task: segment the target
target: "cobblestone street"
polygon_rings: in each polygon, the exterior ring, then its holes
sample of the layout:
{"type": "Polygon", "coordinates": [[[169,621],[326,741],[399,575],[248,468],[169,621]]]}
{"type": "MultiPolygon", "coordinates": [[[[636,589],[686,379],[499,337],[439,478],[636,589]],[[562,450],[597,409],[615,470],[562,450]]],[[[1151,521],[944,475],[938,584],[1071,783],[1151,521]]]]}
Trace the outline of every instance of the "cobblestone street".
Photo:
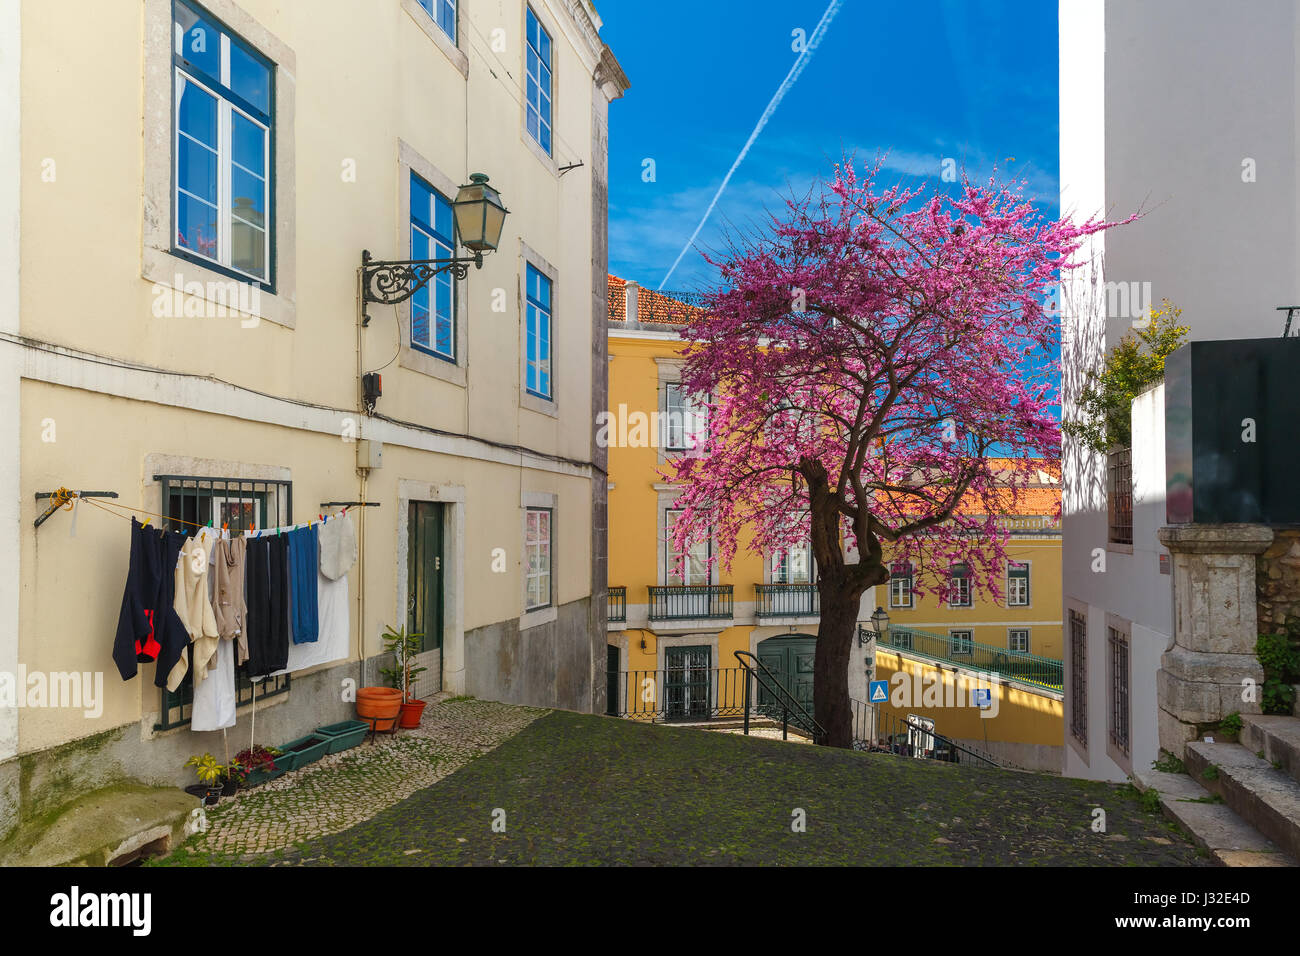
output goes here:
{"type": "Polygon", "coordinates": [[[211,812],[209,829],[154,865],[655,865],[1206,865],[1209,861],[1180,831],[1140,804],[1132,787],[827,749],[683,728],[668,728],[562,711],[547,711],[461,698],[430,704],[421,728],[340,754],[249,792],[211,812]],[[1105,809],[1105,830],[1094,832],[1095,808],[1105,809]]]}
{"type": "Polygon", "coordinates": [[[187,846],[192,852],[237,855],[271,852],[308,839],[336,833],[353,826],[442,779],[514,735],[547,711],[439,694],[431,699],[418,730],[400,730],[396,735],[376,734],[373,742],[323,758],[305,768],[239,794],[207,811],[208,830],[195,835],[187,846]]]}

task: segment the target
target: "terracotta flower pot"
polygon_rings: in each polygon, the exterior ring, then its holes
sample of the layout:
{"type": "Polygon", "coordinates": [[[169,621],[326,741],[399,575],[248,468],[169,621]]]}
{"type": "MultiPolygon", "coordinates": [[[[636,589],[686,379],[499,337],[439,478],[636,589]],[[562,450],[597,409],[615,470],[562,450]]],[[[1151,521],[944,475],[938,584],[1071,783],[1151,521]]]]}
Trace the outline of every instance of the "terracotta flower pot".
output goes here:
{"type": "Polygon", "coordinates": [[[358,716],[367,719],[368,723],[372,721],[376,731],[393,730],[402,705],[402,692],[395,688],[373,687],[364,687],[357,691],[356,707],[358,716]]]}
{"type": "Polygon", "coordinates": [[[426,705],[426,701],[420,700],[412,700],[401,703],[401,714],[399,726],[408,729],[413,729],[419,726],[423,711],[426,705]]]}

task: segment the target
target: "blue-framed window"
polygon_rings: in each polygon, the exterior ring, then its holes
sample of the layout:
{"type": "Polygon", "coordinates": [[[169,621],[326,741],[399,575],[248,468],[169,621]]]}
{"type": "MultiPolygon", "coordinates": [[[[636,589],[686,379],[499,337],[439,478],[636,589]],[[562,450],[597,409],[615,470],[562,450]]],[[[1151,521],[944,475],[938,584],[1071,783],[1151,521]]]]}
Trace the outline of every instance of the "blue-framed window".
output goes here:
{"type": "Polygon", "coordinates": [[[430,15],[453,42],[457,42],[456,7],[456,0],[417,0],[420,4],[430,15]]]}
{"type": "Polygon", "coordinates": [[[530,264],[526,267],[526,379],[525,386],[528,393],[548,400],[552,398],[551,354],[552,322],[552,280],[530,264]]]}
{"type": "Polygon", "coordinates": [[[547,153],[551,154],[552,49],[551,36],[541,25],[532,8],[528,7],[526,13],[526,125],[528,132],[547,153]]]}
{"type": "Polygon", "coordinates": [[[271,287],[273,262],[272,203],[274,65],[199,7],[184,0],[175,0],[173,7],[173,252],[223,272],[271,287]]]}
{"type": "MultiPolygon", "coordinates": [[[[413,348],[452,362],[456,362],[456,294],[452,273],[444,270],[411,297],[410,341],[413,348]]],[[[411,172],[410,188],[411,250],[410,259],[439,259],[452,257],[455,246],[455,229],[451,202],[416,174],[411,172]]]]}

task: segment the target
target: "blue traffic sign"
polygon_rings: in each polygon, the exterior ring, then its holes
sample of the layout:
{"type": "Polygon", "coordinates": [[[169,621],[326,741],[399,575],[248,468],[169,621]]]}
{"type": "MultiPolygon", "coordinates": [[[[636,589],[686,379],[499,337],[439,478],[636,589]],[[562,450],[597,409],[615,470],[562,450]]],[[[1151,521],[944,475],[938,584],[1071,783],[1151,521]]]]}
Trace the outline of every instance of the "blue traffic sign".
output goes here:
{"type": "Polygon", "coordinates": [[[870,682],[869,691],[869,702],[873,703],[884,702],[888,702],[888,681],[884,680],[876,680],[870,682]]]}
{"type": "Polygon", "coordinates": [[[991,688],[972,688],[971,692],[972,700],[972,706],[980,708],[990,707],[992,704],[992,693],[991,688]]]}

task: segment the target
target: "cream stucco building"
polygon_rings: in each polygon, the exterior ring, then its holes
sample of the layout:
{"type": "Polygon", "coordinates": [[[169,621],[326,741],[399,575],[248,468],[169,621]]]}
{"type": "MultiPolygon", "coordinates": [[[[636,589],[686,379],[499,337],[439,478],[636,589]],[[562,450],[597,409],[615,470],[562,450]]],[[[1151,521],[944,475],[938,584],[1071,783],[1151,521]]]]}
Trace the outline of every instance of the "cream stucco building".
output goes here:
{"type": "MultiPolygon", "coordinates": [[[[385,624],[426,630],[422,692],[445,690],[503,700],[602,712],[605,688],[604,451],[596,446],[593,411],[605,407],[607,108],[628,83],[600,34],[601,18],[586,0],[25,0],[0,3],[0,251],[8,265],[0,278],[0,673],[102,675],[102,697],[93,707],[28,706],[25,700],[0,700],[0,837],[72,794],[123,779],[174,786],[189,753],[220,752],[219,734],[191,733],[184,701],[156,688],[152,664],[124,683],[110,656],[128,562],[128,521],[83,503],[34,527],[53,489],[116,492],[116,502],[176,519],[292,524],[353,502],[361,554],[349,577],[349,656],[266,685],[258,705],[258,742],[275,743],[351,715],[347,684],[377,684],[385,624]],[[498,249],[459,282],[445,275],[402,305],[360,304],[361,250],[383,261],[463,254],[448,223],[457,187],[486,172],[509,210],[498,249]],[[373,414],[362,399],[362,373],[383,376],[373,414]]],[[[246,687],[234,738],[248,746],[246,687]]]]}

